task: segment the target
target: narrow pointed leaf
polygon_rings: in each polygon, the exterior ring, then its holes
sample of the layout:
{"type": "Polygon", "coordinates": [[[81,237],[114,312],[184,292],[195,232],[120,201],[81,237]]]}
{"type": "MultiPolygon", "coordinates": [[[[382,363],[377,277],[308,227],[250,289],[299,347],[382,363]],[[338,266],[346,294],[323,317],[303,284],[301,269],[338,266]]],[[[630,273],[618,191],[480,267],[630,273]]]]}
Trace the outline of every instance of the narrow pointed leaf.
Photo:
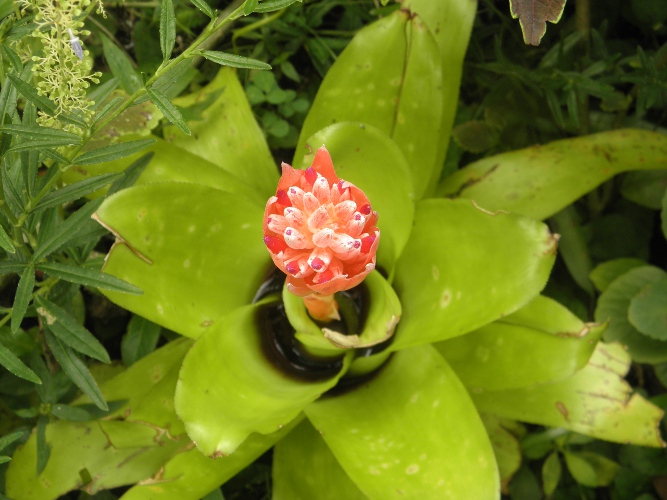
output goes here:
{"type": "Polygon", "coordinates": [[[262,2],[253,10],[258,13],[267,13],[282,9],[287,7],[297,2],[302,2],[302,0],[267,0],[262,2]]]}
{"type": "Polygon", "coordinates": [[[53,263],[46,263],[38,264],[37,268],[42,271],[51,276],[78,284],[109,290],[122,293],[140,294],[143,292],[138,288],[113,276],[94,269],[52,262],[53,263]]]}
{"type": "Polygon", "coordinates": [[[207,50],[199,52],[203,57],[217,64],[238,68],[254,69],[259,70],[270,70],[271,66],[264,62],[242,56],[216,51],[207,50]]]}
{"type": "Polygon", "coordinates": [[[422,346],[397,352],[370,381],[331,398],[323,398],[305,408],[306,415],[323,438],[347,474],[368,498],[397,498],[397,491],[408,492],[420,498],[497,498],[499,494],[499,479],[493,451],[482,423],[466,391],[442,357],[431,346],[422,346]]]}
{"type": "Polygon", "coordinates": [[[100,109],[96,111],[92,127],[95,128],[95,125],[98,123],[112,111],[121,103],[122,103],[125,98],[118,96],[113,98],[106,103],[100,109]]]}
{"type": "Polygon", "coordinates": [[[623,129],[556,141],[547,144],[491,156],[475,162],[445,178],[437,189],[438,195],[471,199],[488,210],[505,210],[523,214],[538,219],[543,219],[556,213],[613,176],[626,171],[667,169],[667,136],[661,133],[630,129],[623,129]]]}
{"type": "Polygon", "coordinates": [[[34,87],[14,75],[10,74],[8,77],[22,95],[27,99],[35,104],[39,109],[52,116],[57,113],[57,108],[56,104],[45,96],[40,96],[34,87]]]}
{"type": "Polygon", "coordinates": [[[132,186],[143,172],[154,156],[153,152],[145,154],[135,161],[133,163],[123,170],[123,176],[114,182],[109,188],[107,192],[107,197],[121,190],[132,186]]]}
{"type": "Polygon", "coordinates": [[[36,140],[23,141],[12,146],[6,151],[11,152],[18,152],[35,149],[52,148],[63,146],[66,146],[72,144],[71,140],[67,139],[34,139],[36,140]]]}
{"type": "Polygon", "coordinates": [[[519,19],[525,43],[532,45],[539,45],[541,39],[544,35],[546,31],[546,22],[556,23],[560,20],[567,0],[510,0],[510,8],[512,17],[519,19]]]}
{"type": "Polygon", "coordinates": [[[35,282],[35,273],[34,266],[29,264],[23,271],[20,278],[16,292],[12,311],[11,326],[12,333],[16,332],[19,328],[27,310],[33,290],[35,282]]]}
{"type": "Polygon", "coordinates": [[[212,19],[214,18],[216,14],[215,13],[205,0],[190,0],[190,2],[194,5],[202,12],[212,19]]]}
{"type": "Polygon", "coordinates": [[[609,441],[647,446],[664,447],[659,428],[662,411],[637,393],[633,393],[629,384],[623,379],[630,366],[630,357],[620,344],[605,344],[600,342],[586,367],[566,380],[549,384],[541,384],[526,388],[501,391],[490,391],[477,394],[471,391],[471,397],[480,411],[511,419],[553,427],[560,427],[609,441]]]}
{"type": "Polygon", "coordinates": [[[76,231],[94,212],[104,200],[100,199],[89,202],[73,214],[69,216],[69,218],[49,232],[48,234],[36,249],[33,255],[33,261],[38,262],[60,248],[76,235],[76,231]]]}
{"type": "Polygon", "coordinates": [[[33,125],[26,125],[13,124],[9,125],[4,125],[0,127],[0,132],[10,133],[8,134],[17,135],[29,139],[35,139],[61,141],[65,144],[79,144],[83,141],[79,135],[64,131],[50,128],[33,125]]]}
{"type": "Polygon", "coordinates": [[[46,341],[51,351],[63,370],[70,378],[86,395],[90,397],[94,404],[100,409],[107,410],[108,407],[100,390],[85,364],[81,360],[72,349],[63,343],[50,332],[46,329],[45,334],[46,341]]]}
{"type": "Polygon", "coordinates": [[[162,0],[161,4],[160,23],[160,46],[163,56],[163,60],[167,61],[171,56],[175,41],[175,15],[172,0],[162,0]]]}
{"type": "Polygon", "coordinates": [[[21,273],[26,266],[25,262],[24,264],[12,261],[0,261],[0,275],[3,275],[13,273],[21,273]]]}
{"type": "Polygon", "coordinates": [[[84,153],[75,159],[73,163],[76,165],[88,165],[113,161],[130,155],[137,152],[154,143],[155,139],[145,139],[121,143],[103,147],[84,153]]]}
{"type": "Polygon", "coordinates": [[[86,329],[82,326],[67,312],[52,302],[38,295],[35,300],[37,308],[37,312],[42,318],[48,329],[61,341],[77,351],[107,363],[110,361],[108,354],[100,342],[86,329]]]}
{"type": "Polygon", "coordinates": [[[40,147],[38,150],[46,156],[63,165],[68,165],[71,163],[70,160],[65,157],[58,152],[48,147],[40,147]]]}
{"type": "Polygon", "coordinates": [[[13,243],[3,227],[0,224],[0,247],[7,252],[12,254],[16,252],[16,250],[13,243]]]}
{"type": "Polygon", "coordinates": [[[154,351],[160,336],[162,328],[158,325],[135,314],[129,322],[127,332],[123,337],[121,345],[121,352],[123,363],[129,367],[137,361],[154,351]]]}
{"type": "Polygon", "coordinates": [[[5,435],[0,438],[0,451],[4,450],[7,446],[24,436],[25,432],[23,431],[17,431],[10,434],[5,435]]]}
{"type": "Polygon", "coordinates": [[[258,0],[245,0],[244,7],[244,15],[249,15],[253,13],[256,9],[258,4],[258,0]]]}
{"type": "Polygon", "coordinates": [[[46,427],[48,423],[48,416],[43,415],[38,418],[36,429],[37,443],[37,452],[36,475],[39,476],[47,465],[50,455],[50,447],[46,440],[46,427]]]}
{"type": "Polygon", "coordinates": [[[519,309],[540,292],[546,283],[555,259],[557,240],[542,223],[513,214],[487,212],[467,200],[425,200],[416,206],[414,226],[408,242],[397,264],[394,285],[402,304],[403,316],[391,349],[451,338],[468,332],[519,309]]]}
{"type": "Polygon", "coordinates": [[[317,373],[306,377],[278,356],[268,359],[265,347],[269,333],[263,330],[262,325],[269,324],[267,319],[257,319],[276,312],[276,300],[272,302],[262,301],[254,305],[238,309],[224,318],[214,327],[209,328],[195,343],[183,362],[175,395],[175,408],[189,435],[203,454],[215,457],[232,453],[252,433],[271,434],[296,418],[306,405],[334,386],[346,367],[342,356],[335,357],[317,373]]]}
{"type": "Polygon", "coordinates": [[[120,178],[124,174],[119,173],[115,174],[106,174],[94,177],[72,184],[51,192],[40,201],[32,210],[36,210],[48,208],[70,202],[86,196],[91,193],[120,178]]]}
{"type": "Polygon", "coordinates": [[[120,80],[121,87],[129,94],[132,94],[142,87],[141,78],[133,67],[130,61],[124,53],[110,40],[105,36],[101,35],[103,46],[104,56],[114,76],[120,80]]]}
{"type": "Polygon", "coordinates": [[[148,89],[148,93],[152,101],[170,122],[185,134],[190,135],[191,133],[181,114],[178,110],[163,93],[153,89],[148,89]]]}
{"type": "Polygon", "coordinates": [[[119,78],[114,77],[103,83],[98,85],[87,95],[88,99],[94,102],[93,109],[98,109],[118,86],[120,82],[119,78]]]}
{"type": "Polygon", "coordinates": [[[0,342],[0,364],[11,373],[16,376],[37,384],[41,384],[42,383],[39,377],[29,368],[10,350],[2,344],[0,342]]]}
{"type": "Polygon", "coordinates": [[[80,422],[87,421],[91,419],[91,414],[84,409],[77,407],[64,404],[56,404],[51,406],[51,413],[56,417],[60,419],[65,420],[80,422]]]}

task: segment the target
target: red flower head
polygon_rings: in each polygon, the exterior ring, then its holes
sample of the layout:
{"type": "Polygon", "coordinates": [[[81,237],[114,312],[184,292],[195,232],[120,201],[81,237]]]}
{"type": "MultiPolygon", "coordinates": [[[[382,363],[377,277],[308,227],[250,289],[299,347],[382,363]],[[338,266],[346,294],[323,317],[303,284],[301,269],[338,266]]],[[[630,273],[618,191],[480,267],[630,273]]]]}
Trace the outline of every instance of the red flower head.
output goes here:
{"type": "Polygon", "coordinates": [[[330,295],[356,286],[375,268],[376,256],[380,233],[376,226],[378,215],[372,208],[366,195],[354,185],[337,177],[329,152],[322,146],[316,153],[311,167],[305,170],[298,170],[284,163],[276,194],[269,199],[266,206],[263,225],[264,241],[276,266],[286,274],[288,290],[300,297],[315,293],[330,295]]]}

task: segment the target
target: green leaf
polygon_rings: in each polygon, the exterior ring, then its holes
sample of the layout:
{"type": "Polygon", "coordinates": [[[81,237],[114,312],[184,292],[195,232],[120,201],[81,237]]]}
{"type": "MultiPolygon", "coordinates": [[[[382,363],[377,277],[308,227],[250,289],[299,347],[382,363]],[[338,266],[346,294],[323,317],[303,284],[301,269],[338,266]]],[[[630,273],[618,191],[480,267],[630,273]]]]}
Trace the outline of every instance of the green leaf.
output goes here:
{"type": "Polygon", "coordinates": [[[445,178],[436,190],[440,196],[470,198],[488,210],[506,210],[542,219],[553,215],[616,174],[636,170],[658,170],[667,168],[667,156],[663,153],[667,147],[667,136],[659,133],[632,129],[622,129],[552,142],[547,144],[494,155],[475,162],[445,178]]]}
{"type": "Polygon", "coordinates": [[[554,492],[560,481],[562,472],[562,468],[558,454],[559,453],[554,450],[544,462],[542,468],[542,479],[544,492],[547,497],[551,496],[554,492]]]}
{"type": "Polygon", "coordinates": [[[654,339],[663,341],[667,341],[667,275],[659,280],[643,286],[640,290],[638,294],[631,299],[628,311],[628,318],[630,323],[640,332],[654,339]]]}
{"type": "Polygon", "coordinates": [[[609,321],[609,326],[604,335],[604,339],[609,342],[616,341],[626,345],[633,360],[638,362],[655,364],[667,361],[667,342],[650,338],[636,330],[628,318],[629,307],[633,298],[641,291],[644,286],[663,280],[667,277],[667,273],[659,268],[651,266],[643,266],[629,270],[611,283],[599,297],[595,314],[596,321],[609,321]]]}
{"type": "Polygon", "coordinates": [[[96,110],[104,103],[111,94],[118,86],[120,82],[119,78],[113,77],[107,81],[103,83],[96,86],[93,90],[88,93],[87,98],[95,103],[92,108],[96,110]]]}
{"type": "Polygon", "coordinates": [[[282,9],[287,7],[297,2],[302,2],[302,0],[267,0],[259,3],[254,10],[254,12],[261,13],[267,13],[282,9]]]}
{"type": "Polygon", "coordinates": [[[54,228],[47,234],[38,246],[33,255],[33,261],[38,262],[63,246],[71,239],[76,236],[76,231],[80,228],[102,203],[102,198],[88,203],[71,215],[65,221],[54,228]]]}
{"type": "Polygon", "coordinates": [[[114,302],[148,319],[187,336],[196,338],[226,313],[250,303],[264,277],[270,259],[262,242],[262,219],[263,209],[242,197],[205,186],[183,183],[163,183],[144,185],[121,191],[106,200],[96,216],[109,230],[119,235],[126,244],[116,244],[107,258],[105,271],[139,287],[145,292],[141,297],[107,292],[114,302]],[[235,280],[233,285],[227,278],[233,276],[243,276],[243,280],[235,280]]]}
{"type": "Polygon", "coordinates": [[[0,438],[0,451],[4,450],[7,446],[21,438],[25,435],[25,431],[17,431],[10,434],[5,435],[0,438]]]}
{"type": "Polygon", "coordinates": [[[76,158],[72,163],[76,165],[88,165],[113,161],[130,155],[137,152],[154,143],[155,139],[145,139],[115,144],[99,148],[85,153],[76,158]]]}
{"type": "Polygon", "coordinates": [[[82,140],[79,135],[61,130],[32,125],[11,124],[0,126],[0,131],[14,135],[18,135],[25,138],[39,140],[49,140],[62,142],[62,144],[81,144],[82,140]]]}
{"type": "Polygon", "coordinates": [[[9,253],[14,254],[16,250],[12,241],[8,234],[6,232],[4,228],[0,224],[0,247],[9,253]]]}
{"type": "Polygon", "coordinates": [[[79,407],[66,405],[67,404],[56,404],[51,406],[51,413],[56,417],[60,419],[65,420],[80,422],[87,421],[91,419],[91,414],[84,409],[79,407]]]}
{"type": "Polygon", "coordinates": [[[243,7],[243,12],[245,16],[252,14],[256,9],[258,5],[258,0],[245,0],[243,7]]]}
{"type": "Polygon", "coordinates": [[[546,22],[556,23],[560,20],[565,6],[566,0],[553,0],[547,3],[542,2],[539,0],[510,0],[510,9],[513,18],[519,19],[525,43],[537,46],[540,42],[546,31],[546,22]]]}
{"type": "Polygon", "coordinates": [[[43,415],[38,418],[36,429],[37,443],[37,450],[36,473],[38,477],[46,466],[49,460],[51,449],[46,440],[46,427],[48,423],[48,417],[43,415]]]}
{"type": "Polygon", "coordinates": [[[556,214],[554,214],[550,220],[550,224],[551,230],[555,233],[560,234],[559,247],[559,253],[563,260],[570,274],[576,283],[591,296],[594,294],[594,287],[589,277],[592,267],[592,263],[587,238],[576,210],[573,206],[568,206],[556,214]]]}
{"type": "Polygon", "coordinates": [[[55,103],[46,97],[38,94],[35,88],[31,85],[12,74],[9,74],[8,77],[22,95],[27,99],[35,104],[41,110],[51,116],[54,116],[57,112],[57,107],[55,103]]]}
{"type": "Polygon", "coordinates": [[[52,302],[38,295],[35,300],[37,308],[37,312],[42,318],[47,327],[58,339],[77,351],[92,357],[106,363],[110,362],[109,356],[102,344],[86,329],[82,326],[68,313],[52,302]]]}
{"type": "Polygon", "coordinates": [[[564,454],[566,464],[569,471],[578,483],[590,487],[595,487],[608,486],[614,479],[622,467],[617,463],[601,455],[592,452],[584,451],[576,453],[566,451],[564,454]]]}
{"type": "Polygon", "coordinates": [[[28,264],[21,274],[16,293],[12,310],[11,327],[12,333],[15,333],[19,328],[28,308],[33,291],[35,282],[35,270],[33,265],[28,264]]]}
{"type": "Polygon", "coordinates": [[[18,152],[36,149],[50,148],[55,147],[65,146],[71,144],[71,141],[68,139],[37,139],[35,140],[23,141],[19,143],[15,144],[8,149],[7,152],[18,152]]]}
{"type": "Polygon", "coordinates": [[[160,46],[163,56],[163,61],[167,61],[171,56],[175,41],[175,15],[172,0],[161,0],[160,27],[160,46]]]}
{"type": "Polygon", "coordinates": [[[13,273],[21,273],[27,264],[23,263],[18,263],[18,262],[2,260],[0,263],[0,275],[3,275],[13,273]]]}
{"type": "Polygon", "coordinates": [[[620,190],[623,197],[643,206],[656,210],[662,209],[662,200],[667,192],[667,170],[657,170],[655,171],[646,171],[630,172],[624,175],[620,190]]]}
{"type": "Polygon", "coordinates": [[[590,274],[590,278],[598,291],[604,292],[611,283],[626,272],[637,267],[645,266],[647,263],[641,259],[629,258],[621,258],[601,263],[592,270],[590,274]]]}
{"type": "Polygon", "coordinates": [[[190,0],[190,2],[194,5],[202,12],[212,19],[215,18],[216,14],[213,10],[205,0],[190,0]]]}
{"type": "Polygon", "coordinates": [[[122,102],[124,101],[124,97],[116,96],[111,99],[107,102],[95,113],[94,120],[91,127],[95,128],[95,125],[98,123],[112,111],[122,102]]]}
{"type": "Polygon", "coordinates": [[[304,499],[311,498],[328,499],[363,500],[368,499],[347,475],[325,442],[309,421],[305,420],[276,445],[273,456],[272,495],[272,500],[288,500],[300,498],[304,499]]]}
{"type": "Polygon", "coordinates": [[[313,153],[303,157],[303,162],[294,167],[309,167],[318,148],[325,144],[340,177],[354,184],[364,191],[371,202],[373,210],[381,214],[377,225],[381,233],[381,242],[378,249],[377,264],[388,276],[392,276],[395,264],[408,240],[413,221],[414,207],[414,191],[412,185],[409,166],[400,150],[392,140],[381,131],[372,126],[355,123],[338,123],[321,130],[307,141],[306,145],[313,153]]]}
{"type": "Polygon", "coordinates": [[[38,264],[37,268],[51,276],[68,281],[79,284],[122,293],[139,294],[143,293],[140,289],[128,283],[113,276],[94,269],[52,262],[53,263],[46,263],[38,264]]]}
{"type": "Polygon", "coordinates": [[[115,77],[119,79],[121,87],[129,94],[133,94],[143,86],[139,74],[136,72],[127,56],[110,40],[105,35],[100,35],[103,45],[104,55],[111,71],[115,77]]]}
{"type": "Polygon", "coordinates": [[[520,444],[517,438],[506,427],[509,421],[490,415],[480,415],[492,446],[500,474],[501,484],[507,484],[521,466],[522,457],[520,444]]]}
{"type": "Polygon", "coordinates": [[[230,67],[263,70],[270,70],[271,66],[264,62],[242,56],[217,51],[205,50],[198,53],[205,58],[217,64],[230,67]]]}
{"type": "Polygon", "coordinates": [[[70,378],[93,402],[100,409],[107,410],[108,407],[100,390],[85,364],[81,361],[72,349],[65,345],[49,331],[45,330],[45,339],[51,351],[63,370],[70,378]]]}
{"type": "MultiPolygon", "coordinates": [[[[0,364],[11,373],[16,376],[37,384],[41,384],[42,382],[39,377],[18,358],[12,351],[2,344],[0,342],[0,364]]],[[[0,450],[3,448],[0,445],[0,450]]]]}
{"type": "Polygon", "coordinates": [[[154,323],[138,315],[134,315],[128,325],[127,332],[123,337],[121,344],[121,355],[124,364],[129,367],[137,361],[154,351],[160,336],[161,326],[154,323]]]}
{"type": "Polygon", "coordinates": [[[304,378],[287,363],[275,364],[275,359],[269,359],[262,347],[262,337],[267,334],[262,331],[263,320],[257,321],[258,315],[268,318],[276,309],[278,302],[263,301],[236,310],[206,330],[198,339],[188,353],[181,368],[174,401],[176,410],[190,437],[204,455],[215,457],[230,454],[252,433],[270,434],[295,419],[304,407],[335,385],[348,366],[338,355],[332,361],[330,367],[313,377],[304,378]]]}
{"type": "Polygon", "coordinates": [[[428,498],[496,498],[500,487],[496,462],[484,427],[465,389],[441,356],[429,345],[396,352],[369,383],[362,383],[334,397],[322,398],[305,408],[306,415],[323,438],[347,474],[368,498],[397,498],[397,492],[428,492],[428,498]]]}
{"type": "Polygon", "coordinates": [[[154,156],[153,151],[145,154],[135,161],[133,163],[123,170],[124,175],[113,183],[109,188],[107,192],[107,197],[121,190],[131,187],[137,180],[154,156]]]}
{"type": "Polygon", "coordinates": [[[620,344],[605,344],[600,342],[586,367],[567,379],[559,382],[536,385],[526,388],[469,393],[479,411],[510,419],[536,424],[567,429],[608,441],[658,447],[663,447],[664,443],[660,437],[659,424],[663,411],[650,403],[638,393],[633,393],[633,388],[623,379],[630,366],[630,356],[620,344]]]}
{"type": "Polygon", "coordinates": [[[79,199],[87,195],[120,178],[124,174],[119,173],[115,174],[106,174],[86,179],[66,186],[57,190],[53,191],[44,197],[33,209],[33,211],[53,207],[79,199]]]}
{"type": "MultiPolygon", "coordinates": [[[[187,135],[191,135],[191,132],[178,109],[170,101],[164,94],[156,90],[148,89],[148,93],[152,101],[170,122],[176,126],[180,130],[187,135]]],[[[172,0],[164,0],[170,2],[172,0]]]]}
{"type": "Polygon", "coordinates": [[[50,158],[64,166],[69,165],[71,161],[56,151],[48,148],[49,147],[42,147],[38,150],[46,156],[50,158]]]}
{"type": "Polygon", "coordinates": [[[23,69],[23,64],[20,58],[17,53],[13,50],[6,44],[3,43],[2,46],[3,51],[9,60],[13,68],[17,73],[21,73],[23,69]]]}
{"type": "Polygon", "coordinates": [[[571,376],[586,365],[605,329],[605,325],[585,324],[567,309],[553,300],[539,295],[517,312],[513,313],[470,333],[433,344],[448,362],[464,385],[471,391],[497,390],[524,387],[561,380],[571,376]]]}
{"type": "Polygon", "coordinates": [[[517,310],[537,295],[545,285],[554,262],[557,240],[542,223],[514,214],[486,212],[467,200],[432,199],[420,202],[416,207],[414,224],[408,242],[397,263],[394,287],[401,301],[403,312],[400,328],[390,350],[399,349],[421,343],[447,339],[466,333],[517,310]]]}

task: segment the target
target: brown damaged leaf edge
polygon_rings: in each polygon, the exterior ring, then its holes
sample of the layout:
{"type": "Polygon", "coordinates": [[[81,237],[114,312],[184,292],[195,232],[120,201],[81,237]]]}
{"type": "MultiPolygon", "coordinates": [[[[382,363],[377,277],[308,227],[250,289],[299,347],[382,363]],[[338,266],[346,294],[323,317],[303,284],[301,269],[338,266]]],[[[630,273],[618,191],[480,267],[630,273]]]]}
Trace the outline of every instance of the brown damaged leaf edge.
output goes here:
{"type": "Polygon", "coordinates": [[[110,232],[115,236],[116,240],[109,251],[105,257],[105,266],[107,261],[107,260],[112,253],[114,249],[117,245],[122,244],[126,245],[136,256],[150,265],[154,264],[149,258],[144,255],[127,242],[115,229],[108,225],[103,221],[99,217],[97,212],[96,212],[90,217],[97,222],[110,232]]]}
{"type": "Polygon", "coordinates": [[[566,0],[510,0],[510,9],[512,17],[519,19],[523,34],[525,43],[537,46],[540,42],[546,31],[546,22],[556,23],[560,20],[565,6],[566,0]]]}

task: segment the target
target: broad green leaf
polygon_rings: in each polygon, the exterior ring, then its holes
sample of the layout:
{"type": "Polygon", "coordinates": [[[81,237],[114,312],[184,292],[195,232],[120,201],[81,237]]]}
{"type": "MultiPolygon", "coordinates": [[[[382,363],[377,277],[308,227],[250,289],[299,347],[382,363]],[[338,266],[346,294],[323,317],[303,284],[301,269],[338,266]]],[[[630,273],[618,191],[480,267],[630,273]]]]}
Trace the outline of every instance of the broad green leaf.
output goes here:
{"type": "Polygon", "coordinates": [[[544,224],[513,214],[487,212],[467,200],[426,200],[417,204],[413,228],[408,243],[397,264],[394,287],[401,301],[403,312],[391,349],[395,350],[413,345],[447,339],[466,333],[517,310],[538,294],[545,285],[555,258],[557,240],[544,224]]]}
{"type": "Polygon", "coordinates": [[[655,364],[667,361],[667,342],[653,339],[642,334],[629,322],[628,315],[631,301],[641,290],[645,286],[665,279],[667,273],[659,268],[651,266],[643,266],[629,270],[611,283],[605,290],[599,298],[595,314],[596,321],[609,321],[609,326],[604,335],[604,339],[609,342],[616,341],[626,345],[633,360],[638,362],[655,364]]]}
{"type": "Polygon", "coordinates": [[[431,346],[420,346],[396,353],[372,379],[338,395],[321,399],[305,408],[305,413],[327,444],[347,474],[365,495],[371,498],[398,498],[397,491],[408,492],[418,498],[498,498],[500,486],[495,458],[486,431],[465,389],[442,357],[431,346]]]}
{"type": "Polygon", "coordinates": [[[111,71],[115,77],[119,79],[121,87],[129,94],[132,94],[142,87],[141,79],[139,75],[133,67],[130,61],[123,51],[104,35],[100,35],[102,40],[104,56],[111,71]]]}
{"type": "Polygon", "coordinates": [[[190,0],[193,5],[194,5],[202,12],[212,19],[216,16],[215,12],[213,10],[205,0],[190,0]]]}
{"type": "Polygon", "coordinates": [[[102,163],[113,161],[131,155],[140,151],[154,143],[155,139],[146,139],[114,144],[89,151],[75,158],[73,162],[74,165],[86,165],[102,163]]]}
{"type": "Polygon", "coordinates": [[[553,494],[560,481],[562,472],[562,468],[558,452],[554,451],[547,458],[544,462],[542,468],[542,476],[543,490],[545,494],[548,497],[553,494]]]}
{"type": "Polygon", "coordinates": [[[0,247],[7,252],[12,254],[16,252],[14,245],[11,239],[1,224],[0,226],[0,247]]]}
{"type": "Polygon", "coordinates": [[[435,344],[441,355],[446,359],[461,381],[469,390],[479,392],[523,387],[565,379],[586,365],[606,326],[592,323],[585,324],[564,307],[547,297],[538,296],[517,312],[504,317],[475,331],[435,344]]]}
{"type": "Polygon", "coordinates": [[[339,57],[324,79],[303,126],[293,162],[300,165],[306,142],[319,130],[333,123],[346,122],[360,122],[374,126],[394,140],[406,159],[417,198],[422,197],[436,166],[436,159],[441,136],[440,124],[442,115],[441,74],[437,43],[419,17],[409,20],[406,11],[397,12],[361,30],[339,57]]]}
{"type": "Polygon", "coordinates": [[[37,309],[37,313],[41,316],[47,328],[60,340],[77,351],[107,363],[110,361],[108,354],[100,342],[87,330],[82,326],[67,312],[52,302],[38,295],[35,299],[35,304],[37,309]]]}
{"type": "MultiPolygon", "coordinates": [[[[147,91],[152,101],[170,122],[176,126],[181,131],[187,135],[192,135],[181,114],[178,110],[163,93],[153,89],[148,89],[147,91]]],[[[164,0],[171,2],[171,0],[164,0]]]]}
{"type": "Polygon", "coordinates": [[[48,425],[46,429],[46,441],[51,445],[51,456],[46,467],[37,480],[35,476],[36,450],[34,433],[24,446],[18,449],[10,463],[6,479],[6,494],[11,498],[55,499],[68,492],[81,486],[80,471],[87,471],[96,480],[89,485],[91,493],[103,488],[112,488],[141,481],[156,473],[159,469],[184,443],[180,441],[171,441],[162,447],[117,449],[109,445],[109,441],[100,428],[98,422],[79,422],[57,421],[48,425]]]}
{"type": "Polygon", "coordinates": [[[641,267],[646,265],[646,262],[640,259],[630,258],[621,258],[601,263],[592,270],[590,274],[590,278],[598,291],[604,292],[611,283],[626,272],[637,267],[641,267]]]}
{"type": "Polygon", "coordinates": [[[545,2],[538,0],[510,0],[510,10],[513,18],[519,18],[525,44],[538,46],[546,31],[546,22],[556,23],[560,20],[565,6],[566,0],[552,0],[545,2]]]}
{"type": "Polygon", "coordinates": [[[272,69],[270,65],[264,62],[254,59],[242,56],[217,51],[205,50],[199,52],[199,55],[219,65],[232,67],[259,70],[268,70],[272,69]]]}
{"type": "Polygon", "coordinates": [[[519,469],[522,460],[521,447],[517,438],[508,430],[502,425],[507,421],[491,415],[480,415],[490,441],[498,467],[502,485],[507,485],[513,476],[519,469]]]}
{"type": "Polygon", "coordinates": [[[350,357],[337,356],[319,366],[319,370],[312,374],[295,367],[276,351],[268,356],[266,344],[273,345],[276,340],[269,337],[275,326],[271,316],[278,313],[277,303],[275,299],[238,309],[228,315],[201,335],[186,356],[181,369],[175,397],[176,410],[190,437],[201,452],[213,458],[232,454],[251,433],[271,434],[295,419],[304,407],[334,386],[347,367],[350,357]]]}
{"type": "Polygon", "coordinates": [[[91,414],[84,409],[79,407],[66,405],[67,404],[56,404],[51,406],[51,413],[56,417],[63,420],[76,421],[78,422],[91,420],[91,414]]]}
{"type": "Polygon", "coordinates": [[[51,276],[71,282],[117,292],[123,293],[140,294],[142,293],[140,289],[115,277],[92,268],[80,267],[68,264],[63,264],[54,262],[40,264],[36,267],[40,270],[51,276]]]}
{"type": "Polygon", "coordinates": [[[627,199],[639,204],[655,210],[660,210],[662,206],[662,200],[667,192],[667,170],[658,170],[654,171],[644,171],[630,172],[624,175],[620,190],[621,194],[627,199]]]}
{"type": "Polygon", "coordinates": [[[62,223],[58,225],[47,234],[38,246],[33,255],[33,261],[38,262],[63,246],[74,236],[83,223],[87,221],[97,208],[101,204],[102,200],[95,200],[88,203],[71,215],[62,223]]]}
{"type": "Polygon", "coordinates": [[[33,265],[29,264],[25,268],[21,274],[14,299],[11,321],[11,329],[12,333],[16,332],[19,328],[28,308],[35,283],[35,270],[33,265]]]}
{"type": "Polygon", "coordinates": [[[564,456],[568,470],[579,484],[590,487],[595,487],[608,486],[614,479],[622,467],[617,463],[602,455],[595,453],[586,451],[578,452],[577,453],[565,451],[564,456]]]}
{"type": "Polygon", "coordinates": [[[121,191],[108,198],[95,217],[119,238],[107,259],[105,271],[138,287],[145,292],[141,297],[106,292],[114,302],[152,321],[184,335],[196,338],[221,317],[236,308],[250,303],[269,267],[270,258],[262,240],[262,209],[239,196],[201,185],[179,183],[163,183],[135,187],[121,191]]]}
{"type": "Polygon", "coordinates": [[[252,434],[232,455],[214,461],[197,450],[193,449],[176,454],[160,471],[161,481],[155,482],[148,481],[135,485],[123,495],[123,500],[143,500],[147,498],[154,500],[165,500],[195,498],[203,498],[205,494],[227,481],[249,465],[290,432],[301,419],[297,418],[293,422],[277,432],[268,435],[252,434]]]}
{"type": "Polygon", "coordinates": [[[85,364],[81,360],[72,349],[65,345],[49,331],[45,330],[45,339],[53,355],[60,365],[62,369],[77,386],[87,395],[88,395],[96,406],[104,410],[109,409],[96,383],[85,364]]]}
{"type": "Polygon", "coordinates": [[[201,115],[201,121],[192,121],[188,124],[193,136],[187,136],[174,127],[164,127],[164,135],[170,143],[211,162],[251,186],[262,199],[261,207],[264,207],[268,198],[275,194],[278,178],[278,169],[246,98],[244,90],[232,69],[222,68],[213,81],[199,92],[174,100],[175,104],[181,107],[187,107],[217,95],[215,100],[201,115]]]}
{"type": "Polygon", "coordinates": [[[308,499],[329,500],[363,500],[368,499],[347,475],[329,449],[327,445],[308,420],[304,420],[275,446],[273,456],[272,489],[272,500],[308,499]]]}
{"type": "Polygon", "coordinates": [[[9,349],[0,342],[0,364],[11,373],[16,376],[37,384],[41,384],[42,383],[39,377],[29,368],[9,349]]]}
{"type": "Polygon", "coordinates": [[[640,290],[638,294],[631,299],[628,311],[628,318],[630,323],[640,332],[656,340],[667,341],[667,276],[663,276],[660,280],[654,282],[643,286],[640,290]]]}
{"type": "Polygon", "coordinates": [[[471,392],[471,396],[479,411],[530,423],[567,429],[608,441],[658,447],[664,447],[658,425],[663,412],[637,393],[633,394],[632,387],[623,379],[630,366],[630,356],[620,344],[604,344],[600,342],[586,367],[564,381],[517,389],[479,393],[471,392]]]}
{"type": "Polygon", "coordinates": [[[64,187],[57,190],[53,191],[43,198],[33,209],[33,211],[48,208],[79,199],[111,183],[123,175],[119,173],[117,174],[108,174],[92,177],[64,187]]]}
{"type": "Polygon", "coordinates": [[[128,324],[127,332],[123,337],[121,345],[121,353],[123,362],[126,366],[130,366],[140,359],[154,351],[160,336],[161,328],[160,326],[135,314],[128,324]]]}
{"type": "Polygon", "coordinates": [[[570,139],[555,141],[548,144],[495,155],[475,162],[445,178],[437,189],[438,195],[472,199],[488,210],[506,210],[523,214],[538,219],[543,219],[556,213],[613,176],[626,171],[667,169],[667,155],[663,152],[667,147],[667,135],[640,130],[623,129],[570,139]]]}
{"type": "Polygon", "coordinates": [[[13,135],[17,135],[28,139],[41,140],[49,140],[61,142],[63,144],[79,144],[83,141],[79,135],[64,131],[50,128],[33,125],[8,124],[9,125],[0,126],[0,132],[8,133],[13,135]]]}
{"type": "Polygon", "coordinates": [[[413,220],[414,208],[413,202],[414,194],[408,166],[401,152],[392,140],[379,130],[372,126],[355,123],[339,123],[325,128],[309,138],[306,144],[313,153],[303,157],[303,162],[294,166],[306,168],[311,165],[315,151],[324,144],[331,155],[336,172],[339,177],[354,184],[365,192],[374,210],[379,214],[378,227],[381,233],[377,261],[378,267],[391,277],[396,261],[407,243],[413,220]]]}
{"type": "Polygon", "coordinates": [[[175,41],[175,15],[172,0],[161,0],[160,23],[160,46],[163,56],[163,61],[167,61],[171,56],[175,41]]]}

